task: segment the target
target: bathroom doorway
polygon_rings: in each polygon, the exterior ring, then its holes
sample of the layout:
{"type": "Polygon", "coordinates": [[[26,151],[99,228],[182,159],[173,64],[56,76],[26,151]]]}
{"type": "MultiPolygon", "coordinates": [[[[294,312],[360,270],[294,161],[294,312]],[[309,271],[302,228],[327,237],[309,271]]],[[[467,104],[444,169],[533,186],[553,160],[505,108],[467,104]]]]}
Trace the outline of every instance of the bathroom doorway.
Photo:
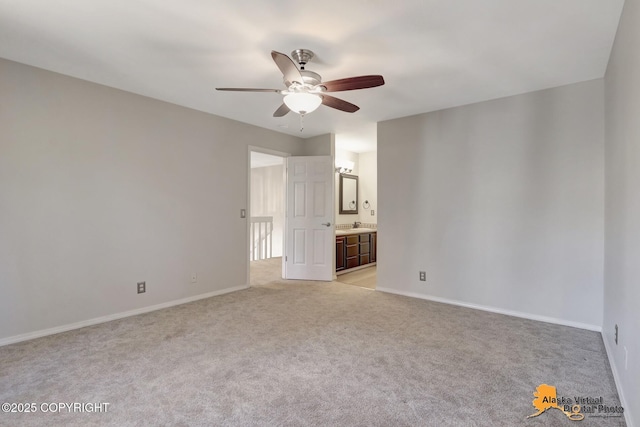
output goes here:
{"type": "MultiPolygon", "coordinates": [[[[339,171],[357,178],[357,208],[352,212],[339,211],[339,202],[336,198],[336,234],[344,238],[342,245],[337,243],[337,247],[344,251],[345,264],[336,273],[338,282],[370,289],[375,289],[377,285],[377,264],[378,232],[377,219],[378,213],[377,190],[377,126],[374,124],[362,126],[347,133],[336,133],[335,138],[335,158],[336,164],[346,168],[339,171]],[[349,257],[355,258],[360,257],[357,262],[349,262],[349,257]]],[[[336,188],[339,188],[340,174],[336,171],[336,188]]]]}
{"type": "Polygon", "coordinates": [[[288,154],[255,147],[249,147],[249,204],[248,227],[249,245],[248,258],[249,262],[248,275],[248,282],[250,286],[260,286],[282,278],[282,258],[284,247],[284,220],[286,202],[285,195],[285,158],[288,154]]]}

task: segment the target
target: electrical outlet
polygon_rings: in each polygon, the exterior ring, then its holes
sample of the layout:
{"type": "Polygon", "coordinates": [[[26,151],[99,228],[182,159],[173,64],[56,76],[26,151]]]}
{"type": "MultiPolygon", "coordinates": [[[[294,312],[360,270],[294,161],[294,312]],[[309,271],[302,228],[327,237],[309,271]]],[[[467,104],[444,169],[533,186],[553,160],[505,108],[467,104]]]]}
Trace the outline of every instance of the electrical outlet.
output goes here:
{"type": "Polygon", "coordinates": [[[616,346],[618,343],[618,326],[619,325],[615,324],[615,335],[614,339],[616,346]]]}
{"type": "Polygon", "coordinates": [[[426,272],[424,271],[420,271],[419,273],[419,277],[420,281],[426,281],[426,272]]]}
{"type": "Polygon", "coordinates": [[[371,210],[371,216],[375,216],[375,210],[371,210]]]}
{"type": "Polygon", "coordinates": [[[144,282],[137,282],[137,292],[138,294],[147,292],[146,291],[146,282],[142,281],[144,282]]]}
{"type": "Polygon", "coordinates": [[[192,273],[191,276],[191,283],[197,283],[198,277],[197,273],[192,273]]]}

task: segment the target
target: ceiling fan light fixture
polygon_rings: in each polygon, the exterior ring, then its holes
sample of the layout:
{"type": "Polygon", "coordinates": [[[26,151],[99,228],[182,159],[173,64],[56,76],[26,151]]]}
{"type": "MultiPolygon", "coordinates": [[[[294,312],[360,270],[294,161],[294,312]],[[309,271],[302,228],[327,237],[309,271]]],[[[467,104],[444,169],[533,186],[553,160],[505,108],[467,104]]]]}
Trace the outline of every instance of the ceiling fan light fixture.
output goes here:
{"type": "Polygon", "coordinates": [[[284,97],[284,102],[290,110],[296,113],[301,114],[306,114],[310,113],[314,111],[319,107],[322,102],[322,98],[318,95],[310,93],[304,92],[296,92],[288,94],[284,97]]]}

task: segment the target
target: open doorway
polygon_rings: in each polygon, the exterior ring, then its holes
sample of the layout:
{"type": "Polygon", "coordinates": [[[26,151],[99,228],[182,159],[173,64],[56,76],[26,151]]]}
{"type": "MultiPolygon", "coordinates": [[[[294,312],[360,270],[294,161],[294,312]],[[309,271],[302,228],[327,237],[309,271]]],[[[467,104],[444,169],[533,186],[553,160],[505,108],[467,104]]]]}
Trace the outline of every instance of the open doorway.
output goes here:
{"type": "Polygon", "coordinates": [[[333,157],[328,155],[294,156],[249,146],[249,210],[247,249],[248,266],[247,273],[249,286],[264,285],[281,279],[331,281],[333,274],[333,261],[335,237],[333,223],[333,208],[334,192],[332,179],[333,167],[333,157]]]}
{"type": "Polygon", "coordinates": [[[336,273],[338,282],[370,289],[375,289],[377,282],[377,255],[378,241],[377,218],[378,213],[377,192],[377,126],[372,124],[348,133],[335,134],[335,156],[336,164],[346,168],[340,171],[346,174],[336,173],[336,188],[340,188],[340,183],[346,176],[357,182],[356,209],[340,209],[339,190],[336,202],[336,254],[343,254],[341,262],[336,264],[336,273]]]}
{"type": "Polygon", "coordinates": [[[249,152],[250,171],[249,175],[249,249],[248,253],[249,263],[249,286],[260,286],[282,278],[282,258],[284,247],[284,220],[286,202],[285,197],[285,158],[288,154],[258,148],[250,147],[249,152]]]}

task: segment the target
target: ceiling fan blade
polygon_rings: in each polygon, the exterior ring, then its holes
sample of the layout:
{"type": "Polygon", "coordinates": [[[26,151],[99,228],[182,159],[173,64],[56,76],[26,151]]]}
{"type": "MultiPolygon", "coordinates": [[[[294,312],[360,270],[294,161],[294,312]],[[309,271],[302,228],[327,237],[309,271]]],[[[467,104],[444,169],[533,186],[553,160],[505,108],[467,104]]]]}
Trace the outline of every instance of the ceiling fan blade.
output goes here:
{"type": "Polygon", "coordinates": [[[273,114],[273,117],[282,117],[289,113],[290,111],[286,104],[283,103],[273,114]]]}
{"type": "Polygon", "coordinates": [[[283,74],[284,80],[290,83],[297,82],[301,84],[304,83],[302,76],[295,63],[286,55],[282,53],[276,51],[272,51],[271,54],[274,61],[280,70],[283,74]]]}
{"type": "Polygon", "coordinates": [[[249,88],[216,88],[216,90],[221,91],[230,91],[251,92],[271,92],[280,93],[281,91],[277,89],[269,89],[249,88]]]}
{"type": "Polygon", "coordinates": [[[353,104],[338,98],[328,95],[322,94],[322,104],[332,108],[351,113],[358,111],[359,107],[353,104]]]}
{"type": "Polygon", "coordinates": [[[332,92],[343,91],[370,88],[384,85],[384,78],[380,75],[366,75],[368,76],[363,76],[340,79],[321,83],[321,86],[327,87],[326,92],[332,92]]]}

